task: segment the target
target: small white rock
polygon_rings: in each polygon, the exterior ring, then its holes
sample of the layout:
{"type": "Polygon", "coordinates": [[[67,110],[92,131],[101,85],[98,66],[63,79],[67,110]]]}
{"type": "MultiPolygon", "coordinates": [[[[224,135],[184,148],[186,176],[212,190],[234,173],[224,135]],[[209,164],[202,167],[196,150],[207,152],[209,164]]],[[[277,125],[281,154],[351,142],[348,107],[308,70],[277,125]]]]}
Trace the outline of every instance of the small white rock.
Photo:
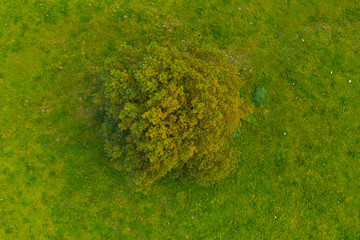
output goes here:
{"type": "Polygon", "coordinates": [[[275,220],[277,217],[278,216],[275,216],[275,220]]]}
{"type": "Polygon", "coordinates": [[[284,136],[285,135],[288,133],[284,132],[284,136]]]}
{"type": "Polygon", "coordinates": [[[330,75],[331,74],[334,72],[330,71],[330,75]]]}
{"type": "Polygon", "coordinates": [[[349,83],[351,83],[351,80],[349,80],[349,83]]]}
{"type": "Polygon", "coordinates": [[[4,198],[0,198],[0,201],[4,200],[2,199],[4,198]]]}

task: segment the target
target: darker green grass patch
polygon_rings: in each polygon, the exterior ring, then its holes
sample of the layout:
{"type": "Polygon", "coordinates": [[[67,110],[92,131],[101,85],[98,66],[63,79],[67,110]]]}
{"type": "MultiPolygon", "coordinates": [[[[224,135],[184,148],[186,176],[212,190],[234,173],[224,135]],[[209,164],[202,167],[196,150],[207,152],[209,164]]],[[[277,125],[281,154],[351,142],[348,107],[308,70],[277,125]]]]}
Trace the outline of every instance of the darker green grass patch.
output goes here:
{"type": "Polygon", "coordinates": [[[56,175],[57,175],[55,171],[54,172],[53,170],[49,172],[49,177],[56,177],[56,175]]]}
{"type": "Polygon", "coordinates": [[[62,15],[66,17],[68,16],[70,11],[69,2],[68,0],[63,0],[65,1],[56,1],[53,7],[55,12],[57,12],[62,15]]]}
{"type": "Polygon", "coordinates": [[[68,111],[64,110],[59,110],[61,111],[57,111],[51,114],[51,117],[55,119],[57,120],[55,121],[64,121],[69,115],[68,111]]]}
{"type": "Polygon", "coordinates": [[[2,52],[0,48],[0,59],[0,60],[4,60],[7,56],[7,54],[5,50],[2,50],[2,52]]]}
{"type": "Polygon", "coordinates": [[[59,19],[59,18],[58,14],[54,11],[52,11],[54,10],[50,8],[46,10],[43,10],[42,15],[43,13],[43,22],[47,23],[45,24],[56,25],[58,23],[59,19]]]}
{"type": "Polygon", "coordinates": [[[288,163],[287,159],[283,156],[282,155],[279,155],[275,156],[275,158],[274,163],[276,168],[279,173],[283,173],[286,169],[286,167],[288,163]]]}
{"type": "MultiPolygon", "coordinates": [[[[256,120],[256,114],[254,113],[250,113],[248,119],[249,120],[243,120],[242,118],[241,122],[243,123],[250,124],[255,124],[256,120]]],[[[240,133],[242,132],[236,132],[235,134],[235,138],[238,138],[240,133]]]]}
{"type": "Polygon", "coordinates": [[[17,40],[13,40],[9,47],[9,51],[14,52],[16,52],[23,49],[23,46],[21,42],[17,40]]]}
{"type": "Polygon", "coordinates": [[[110,57],[113,52],[115,52],[117,49],[115,43],[115,41],[111,40],[109,41],[107,41],[109,42],[105,45],[103,53],[105,57],[110,57]]]}
{"type": "Polygon", "coordinates": [[[80,15],[79,20],[81,23],[85,23],[89,22],[92,18],[92,17],[90,13],[82,13],[84,14],[80,15]]]}
{"type": "Polygon", "coordinates": [[[23,19],[25,14],[23,12],[19,12],[14,16],[13,17],[13,24],[16,24],[21,23],[23,19]]]}

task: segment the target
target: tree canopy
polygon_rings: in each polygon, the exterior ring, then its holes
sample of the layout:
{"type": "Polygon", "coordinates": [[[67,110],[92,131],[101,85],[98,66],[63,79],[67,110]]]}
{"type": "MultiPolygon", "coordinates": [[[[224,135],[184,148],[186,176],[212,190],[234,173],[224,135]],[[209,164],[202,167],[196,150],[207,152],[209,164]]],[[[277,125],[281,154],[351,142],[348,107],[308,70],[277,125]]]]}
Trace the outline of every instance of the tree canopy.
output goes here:
{"type": "Polygon", "coordinates": [[[238,156],[237,150],[232,145],[233,132],[241,125],[240,120],[246,118],[249,110],[240,97],[239,93],[242,83],[235,67],[228,62],[225,53],[211,48],[192,44],[182,49],[162,47],[156,44],[151,44],[144,50],[139,50],[127,45],[122,45],[106,63],[105,83],[103,105],[106,114],[103,129],[106,144],[105,148],[110,157],[115,168],[126,171],[132,175],[135,183],[140,189],[148,189],[154,182],[169,173],[180,173],[197,180],[201,184],[212,183],[225,177],[233,168],[238,156]]]}

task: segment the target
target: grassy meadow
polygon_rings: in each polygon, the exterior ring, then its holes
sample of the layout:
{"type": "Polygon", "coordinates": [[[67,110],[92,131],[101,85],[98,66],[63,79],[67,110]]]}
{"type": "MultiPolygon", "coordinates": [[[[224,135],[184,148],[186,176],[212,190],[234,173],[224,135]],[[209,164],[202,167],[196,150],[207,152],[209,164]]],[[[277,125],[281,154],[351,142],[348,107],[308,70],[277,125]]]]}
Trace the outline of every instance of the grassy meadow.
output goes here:
{"type": "Polygon", "coordinates": [[[10,1],[0,0],[0,239],[225,239],[360,239],[360,2],[356,0],[272,0],[226,0],[130,1],[26,0],[10,1]],[[259,107],[254,105],[254,114],[251,122],[245,122],[241,131],[236,137],[241,153],[238,166],[229,178],[211,187],[201,187],[195,184],[164,179],[157,183],[148,195],[135,193],[126,176],[110,168],[103,146],[100,115],[92,100],[101,87],[99,79],[104,60],[123,42],[138,47],[143,47],[154,41],[167,45],[177,46],[191,40],[210,44],[227,52],[246,84],[240,92],[249,103],[255,87],[263,86],[269,93],[269,101],[259,107]]]}

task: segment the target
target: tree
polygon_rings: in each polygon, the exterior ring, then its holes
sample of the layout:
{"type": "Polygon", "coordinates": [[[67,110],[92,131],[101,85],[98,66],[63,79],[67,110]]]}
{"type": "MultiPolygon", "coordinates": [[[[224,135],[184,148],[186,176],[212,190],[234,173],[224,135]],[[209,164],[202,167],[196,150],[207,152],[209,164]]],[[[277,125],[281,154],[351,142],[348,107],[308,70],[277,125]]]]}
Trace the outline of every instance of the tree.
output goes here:
{"type": "Polygon", "coordinates": [[[175,48],[171,49],[156,44],[152,44],[144,50],[137,50],[127,45],[122,45],[114,55],[106,61],[106,67],[103,106],[106,113],[103,129],[106,144],[105,149],[111,158],[113,166],[120,170],[124,170],[132,175],[136,186],[141,190],[146,190],[156,181],[170,172],[180,173],[197,180],[201,184],[208,184],[224,178],[234,167],[238,154],[232,143],[233,131],[241,126],[240,120],[246,117],[249,110],[239,95],[239,90],[242,84],[235,67],[228,63],[224,53],[209,47],[202,47],[192,44],[181,50],[175,48]]]}

